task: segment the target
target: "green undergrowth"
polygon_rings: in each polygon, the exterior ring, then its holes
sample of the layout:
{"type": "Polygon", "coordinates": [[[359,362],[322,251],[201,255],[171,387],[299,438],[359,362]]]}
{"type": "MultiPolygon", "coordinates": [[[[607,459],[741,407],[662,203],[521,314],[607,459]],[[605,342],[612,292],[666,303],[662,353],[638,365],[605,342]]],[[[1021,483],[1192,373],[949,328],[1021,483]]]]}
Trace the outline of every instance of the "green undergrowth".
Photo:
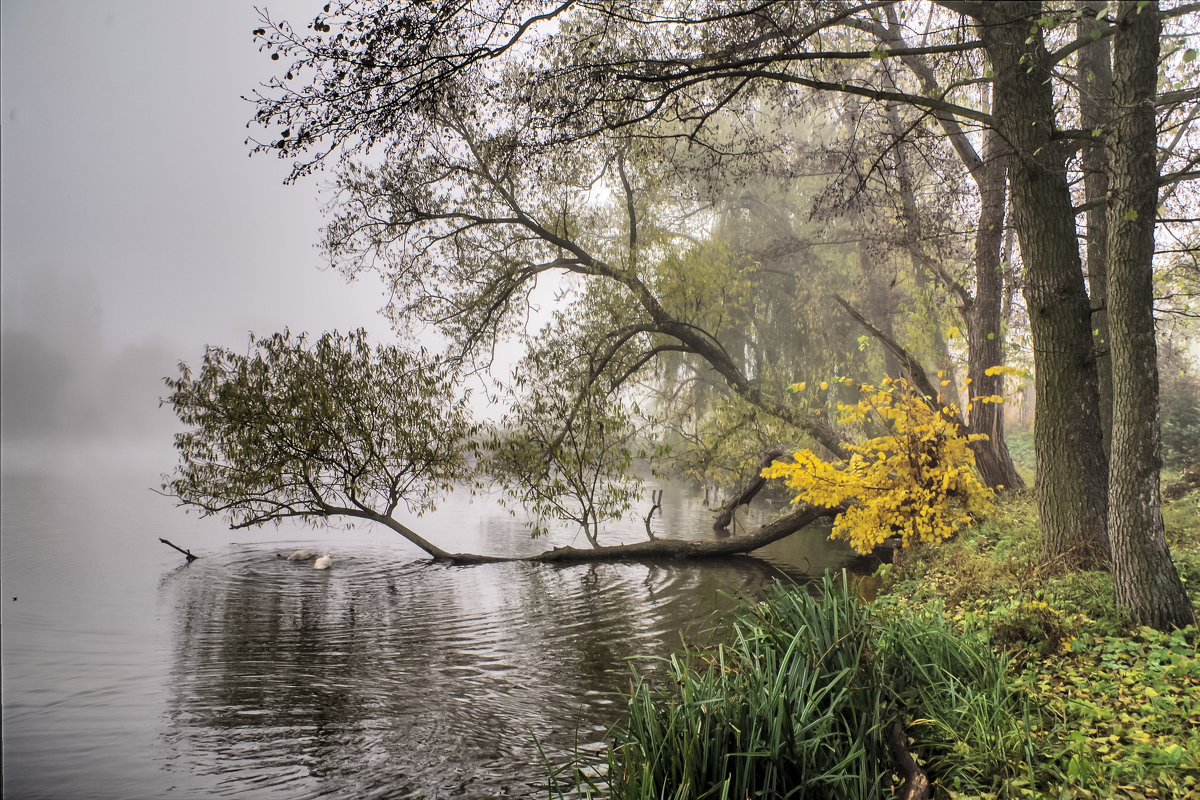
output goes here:
{"type": "Polygon", "coordinates": [[[552,773],[552,795],[675,800],[714,798],[836,798],[872,800],[893,795],[900,784],[887,740],[897,724],[907,746],[950,785],[1003,788],[1006,781],[1031,781],[1029,711],[1022,692],[1010,685],[1008,659],[994,652],[982,636],[958,632],[941,613],[894,614],[858,600],[854,582],[827,578],[819,597],[797,587],[777,587],[764,601],[740,608],[723,643],[671,656],[653,683],[634,672],[627,717],[602,763],[580,761],[552,773]]]}
{"type": "MultiPolygon", "coordinates": [[[[1195,626],[1167,633],[1132,625],[1115,603],[1111,574],[1100,572],[1077,572],[1041,560],[1036,513],[1030,497],[1009,497],[991,520],[953,542],[904,554],[901,563],[881,569],[883,583],[876,605],[902,614],[907,609],[938,609],[955,631],[986,637],[994,650],[1010,659],[1010,684],[1020,690],[1033,709],[1030,732],[1035,753],[1032,787],[1015,786],[1023,796],[1099,798],[1200,798],[1200,634],[1195,626]]],[[[1178,571],[1195,606],[1200,606],[1200,493],[1194,492],[1163,507],[1167,536],[1178,571]]],[[[992,796],[984,793],[946,791],[944,796],[992,796]]]]}
{"type": "MultiPolygon", "coordinates": [[[[1017,494],[1004,501],[991,521],[950,542],[917,548],[873,576],[843,580],[827,577],[822,593],[781,587],[737,612],[717,645],[689,649],[666,659],[650,681],[634,669],[628,700],[629,715],[606,754],[551,770],[551,796],[678,800],[686,798],[888,798],[896,795],[902,781],[887,741],[897,722],[938,798],[1200,798],[1200,635],[1195,627],[1168,633],[1133,626],[1114,605],[1111,577],[1104,573],[1078,573],[1041,560],[1035,509],[1028,498],[1017,494]]],[[[1169,543],[1194,603],[1200,606],[1200,500],[1196,492],[1164,507],[1169,543]]]]}

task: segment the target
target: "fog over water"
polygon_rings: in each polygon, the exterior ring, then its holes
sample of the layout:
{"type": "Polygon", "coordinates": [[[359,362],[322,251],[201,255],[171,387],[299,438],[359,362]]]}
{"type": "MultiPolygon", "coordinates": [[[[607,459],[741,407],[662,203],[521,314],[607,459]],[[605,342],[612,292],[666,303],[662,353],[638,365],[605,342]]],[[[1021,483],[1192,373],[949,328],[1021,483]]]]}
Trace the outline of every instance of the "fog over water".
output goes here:
{"type": "MultiPolygon", "coordinates": [[[[286,163],[247,156],[245,123],[254,107],[240,98],[271,75],[271,61],[251,43],[258,16],[249,2],[162,3],[151,0],[4,0],[0,6],[0,296],[3,583],[4,795],[22,798],[528,796],[545,782],[537,748],[562,761],[578,741],[595,746],[621,712],[611,693],[628,685],[626,657],[667,654],[715,608],[758,594],[781,574],[816,575],[849,559],[819,528],[775,544],[763,557],[702,565],[580,565],[554,569],[507,563],[470,569],[435,564],[382,527],[318,531],[297,525],[231,533],[221,521],[188,515],[152,490],[173,466],[173,415],[158,403],[179,360],[197,364],[208,344],[242,348],[249,334],[366,328],[376,342],[396,338],[377,311],[386,301],[376,281],[349,283],[323,266],[318,250],[322,176],[285,188],[286,163]],[[301,545],[335,549],[334,568],[324,571],[277,557],[301,545]],[[159,537],[193,548],[203,558],[189,565],[159,537]]],[[[433,515],[403,521],[450,549],[520,555],[582,541],[575,529],[538,541],[492,500],[454,494],[433,515]]],[[[663,537],[711,537],[711,515],[694,492],[674,486],[655,524],[663,537]]],[[[321,3],[266,3],[273,16],[304,23],[321,3]]],[[[645,535],[637,520],[612,534],[628,541],[645,535]]],[[[759,524],[777,511],[759,507],[743,525],[759,524]]]]}
{"type": "MultiPolygon", "coordinates": [[[[253,106],[241,98],[271,75],[270,60],[254,48],[250,33],[259,20],[250,2],[27,2],[6,0],[0,8],[0,147],[2,151],[2,262],[3,437],[6,442],[44,438],[158,438],[172,429],[169,412],[158,408],[163,376],[174,374],[177,361],[197,362],[206,343],[242,347],[250,331],[263,335],[287,327],[312,333],[365,326],[378,341],[391,335],[377,311],[385,302],[377,282],[350,283],[323,266],[318,249],[322,176],[297,187],[282,186],[287,164],[268,158],[248,158],[244,141],[253,106]]],[[[316,7],[296,0],[266,4],[273,14],[303,21],[316,7]]]]}

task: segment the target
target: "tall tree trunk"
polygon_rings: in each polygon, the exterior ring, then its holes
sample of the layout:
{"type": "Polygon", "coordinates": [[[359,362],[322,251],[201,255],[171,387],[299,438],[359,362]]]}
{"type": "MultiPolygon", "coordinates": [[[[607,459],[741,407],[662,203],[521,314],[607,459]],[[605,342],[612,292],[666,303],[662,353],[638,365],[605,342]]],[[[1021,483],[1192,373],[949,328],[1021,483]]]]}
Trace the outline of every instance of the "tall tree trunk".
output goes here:
{"type": "Polygon", "coordinates": [[[1161,441],[1158,414],[1158,373],[1153,311],[1152,269],[1158,189],[1155,106],[1160,25],[1157,2],[1146,4],[1126,0],[1120,3],[1114,48],[1113,119],[1106,139],[1110,170],[1111,197],[1108,204],[1109,310],[1114,396],[1109,528],[1111,536],[1116,602],[1129,608],[1135,621],[1158,628],[1183,627],[1195,621],[1192,608],[1174,566],[1164,535],[1160,504],[1161,441]]]}
{"type": "MultiPolygon", "coordinates": [[[[968,340],[968,394],[972,397],[1003,395],[1004,376],[999,374],[987,375],[987,369],[1003,363],[1002,299],[1003,273],[1001,260],[1006,191],[1006,160],[1003,141],[997,131],[987,131],[984,144],[983,161],[976,174],[981,203],[975,246],[976,286],[974,296],[963,308],[968,340]]],[[[986,434],[989,439],[973,443],[978,468],[985,485],[992,487],[1024,488],[1024,482],[1016,470],[1007,447],[1004,432],[1003,404],[972,402],[967,422],[972,433],[986,434]]]]}
{"type": "MultiPolygon", "coordinates": [[[[993,132],[985,137],[983,157],[977,153],[954,117],[938,116],[943,130],[980,192],[981,206],[975,244],[976,288],[974,295],[942,269],[930,268],[955,298],[967,332],[969,396],[1002,395],[1004,379],[1002,375],[986,376],[986,368],[1003,363],[1004,339],[1002,301],[1004,278],[1001,261],[1006,192],[1006,152],[1002,139],[993,132]]],[[[987,434],[989,439],[971,443],[981,477],[990,488],[1024,488],[1025,484],[1012,461],[1004,435],[1004,405],[976,403],[969,413],[970,432],[987,434]]],[[[915,211],[916,203],[903,146],[897,145],[897,172],[907,225],[917,235],[915,211]]],[[[917,77],[925,91],[937,92],[937,82],[928,65],[914,55],[901,58],[917,77]]],[[[890,27],[879,26],[875,31],[882,40],[894,46],[909,46],[897,31],[900,26],[894,7],[884,9],[890,27]]],[[[905,134],[895,107],[889,105],[887,113],[894,137],[901,141],[905,134]]],[[[923,257],[918,236],[910,238],[914,259],[923,257]]],[[[888,86],[899,89],[887,71],[888,86]]]]}
{"type": "MultiPolygon", "coordinates": [[[[946,394],[956,400],[960,394],[952,356],[942,330],[942,323],[934,297],[936,293],[934,279],[944,285],[949,282],[942,278],[944,272],[924,248],[925,233],[917,206],[914,179],[907,155],[908,144],[903,141],[902,128],[894,107],[889,107],[888,114],[897,141],[894,150],[896,161],[895,169],[901,202],[901,219],[905,230],[906,248],[910,257],[916,291],[914,301],[918,309],[915,315],[921,319],[928,344],[929,357],[936,363],[938,370],[949,383],[946,394]]],[[[955,295],[960,305],[968,295],[963,291],[955,295]]]]}
{"type": "Polygon", "coordinates": [[[1084,567],[1104,565],[1108,559],[1106,461],[1103,453],[1098,408],[1097,372],[1092,343],[1090,302],[1085,287],[1065,166],[1066,154],[1060,143],[1052,140],[1055,127],[1050,81],[1050,59],[1036,21],[1042,8],[1039,2],[1009,2],[973,5],[981,23],[980,32],[994,69],[995,115],[999,132],[1013,149],[1010,167],[1014,217],[1026,269],[1024,292],[1033,340],[1038,408],[1035,421],[1036,485],[1045,557],[1065,559],[1084,567]]]}
{"type": "MultiPolygon", "coordinates": [[[[1082,150],[1086,202],[1093,205],[1086,214],[1087,234],[1086,244],[1088,284],[1094,312],[1093,317],[1099,386],[1099,409],[1105,456],[1111,453],[1112,401],[1112,370],[1110,354],[1107,302],[1107,217],[1105,205],[1109,189],[1106,150],[1098,136],[1093,145],[1082,150]]],[[[1110,38],[1101,36],[1080,51],[1077,66],[1081,123],[1084,131],[1103,131],[1111,120],[1112,69],[1110,38]]],[[[1082,40],[1105,27],[1095,18],[1105,5],[1094,0],[1082,0],[1077,4],[1083,13],[1077,24],[1077,34],[1082,40]]]]}

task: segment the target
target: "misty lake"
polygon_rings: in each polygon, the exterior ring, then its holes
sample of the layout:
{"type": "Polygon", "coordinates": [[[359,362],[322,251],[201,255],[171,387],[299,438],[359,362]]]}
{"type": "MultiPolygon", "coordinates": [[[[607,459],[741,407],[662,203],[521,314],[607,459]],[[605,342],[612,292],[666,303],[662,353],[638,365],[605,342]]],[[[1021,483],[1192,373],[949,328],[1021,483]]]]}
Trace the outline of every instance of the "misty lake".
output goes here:
{"type": "MultiPolygon", "coordinates": [[[[169,449],[24,450],[6,444],[3,454],[3,794],[9,798],[314,797],[464,798],[545,796],[545,782],[537,741],[552,762],[564,762],[575,745],[597,749],[624,711],[615,693],[628,686],[632,657],[666,655],[686,642],[707,641],[715,610],[728,610],[736,598],[754,598],[769,582],[820,574],[849,560],[851,552],[826,541],[827,529],[806,530],[760,552],[761,558],[715,562],[552,566],[509,563],[463,567],[436,565],[398,536],[384,529],[316,530],[296,525],[234,532],[215,519],[199,520],[150,490],[175,461],[169,449]],[[334,565],[328,572],[278,557],[300,547],[332,550],[334,565]],[[157,541],[162,536],[201,555],[192,565],[157,541]]],[[[584,540],[567,529],[532,542],[523,526],[491,498],[452,494],[437,511],[407,523],[449,550],[521,555],[584,540]]],[[[669,485],[656,531],[663,537],[712,537],[710,513],[696,493],[669,485]]],[[[609,542],[643,539],[644,527],[638,520],[602,537],[609,542]]],[[[776,513],[766,504],[742,520],[753,525],[776,513]]],[[[641,671],[653,671],[653,662],[633,661],[641,671]]]]}

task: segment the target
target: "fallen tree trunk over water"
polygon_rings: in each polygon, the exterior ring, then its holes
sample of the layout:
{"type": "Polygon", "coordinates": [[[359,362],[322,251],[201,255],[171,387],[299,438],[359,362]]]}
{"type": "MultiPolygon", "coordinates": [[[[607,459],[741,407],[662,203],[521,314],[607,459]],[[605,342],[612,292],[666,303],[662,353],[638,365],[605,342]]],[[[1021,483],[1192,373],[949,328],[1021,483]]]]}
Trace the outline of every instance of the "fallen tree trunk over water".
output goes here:
{"type": "Polygon", "coordinates": [[[537,555],[521,557],[500,557],[469,554],[453,554],[446,557],[435,556],[435,560],[461,564],[492,563],[517,561],[538,562],[576,562],[699,559],[744,554],[778,541],[823,517],[836,515],[843,509],[809,506],[804,506],[746,535],[711,541],[693,541],[670,539],[655,539],[619,545],[582,548],[569,547],[555,548],[537,555]]]}

